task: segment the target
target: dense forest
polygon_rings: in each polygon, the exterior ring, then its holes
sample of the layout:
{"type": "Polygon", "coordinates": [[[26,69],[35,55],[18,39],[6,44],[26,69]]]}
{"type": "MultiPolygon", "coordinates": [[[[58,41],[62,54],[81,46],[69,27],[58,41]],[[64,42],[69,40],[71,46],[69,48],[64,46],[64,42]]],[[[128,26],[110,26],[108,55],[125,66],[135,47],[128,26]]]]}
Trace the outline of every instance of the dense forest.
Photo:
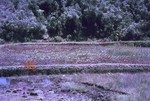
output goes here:
{"type": "Polygon", "coordinates": [[[116,41],[121,40],[125,41],[130,40],[150,40],[150,0],[0,0],[0,38],[6,41],[19,42],[30,41],[34,39],[44,39],[52,41],[58,39],[56,40],[63,39],[69,41],[73,40],[78,41],[98,39],[103,39],[103,38],[116,41]]]}

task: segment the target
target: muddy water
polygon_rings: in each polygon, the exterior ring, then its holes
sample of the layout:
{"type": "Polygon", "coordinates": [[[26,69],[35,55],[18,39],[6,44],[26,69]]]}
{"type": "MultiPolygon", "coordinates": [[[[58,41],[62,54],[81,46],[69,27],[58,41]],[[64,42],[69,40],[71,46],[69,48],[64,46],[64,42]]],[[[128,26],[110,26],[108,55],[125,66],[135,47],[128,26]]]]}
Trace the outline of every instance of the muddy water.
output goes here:
{"type": "Polygon", "coordinates": [[[0,99],[5,99],[1,101],[9,100],[13,98],[15,99],[17,97],[19,101],[26,101],[27,99],[30,101],[34,100],[35,101],[39,101],[38,97],[42,95],[43,101],[48,101],[48,99],[52,97],[51,101],[55,101],[60,100],[63,96],[63,99],[69,99],[67,100],[61,100],[64,101],[70,101],[68,96],[72,96],[72,101],[77,101],[77,99],[80,99],[80,101],[92,101],[93,98],[89,97],[87,93],[93,94],[92,97],[93,95],[98,93],[89,93],[94,91],[95,90],[95,86],[90,87],[88,86],[83,85],[83,82],[89,83],[94,85],[98,85],[104,88],[105,88],[106,92],[110,93],[111,99],[113,99],[113,101],[150,101],[150,95],[149,97],[150,91],[150,73],[137,73],[133,74],[123,73],[109,73],[105,74],[84,74],[60,75],[48,75],[28,76],[12,77],[4,78],[0,78],[0,90],[3,89],[3,91],[0,95],[0,99]],[[82,88],[78,94],[72,94],[72,92],[68,92],[68,93],[61,92],[61,88],[63,88],[63,90],[67,89],[69,91],[68,89],[80,90],[76,87],[82,88]],[[37,92],[36,91],[40,92],[37,96],[33,96],[29,93],[33,92],[37,92]],[[87,91],[89,92],[80,93],[83,91],[81,90],[87,91]],[[123,92],[127,94],[122,94],[118,92],[123,92]],[[26,96],[23,92],[27,92],[26,96]],[[62,87],[58,86],[60,85],[64,86],[62,87]],[[4,86],[8,86],[5,89],[4,86]],[[63,83],[66,82],[68,83],[63,83]]]}
{"type": "Polygon", "coordinates": [[[10,80],[6,78],[0,78],[0,86],[6,86],[10,85],[10,80]]]}

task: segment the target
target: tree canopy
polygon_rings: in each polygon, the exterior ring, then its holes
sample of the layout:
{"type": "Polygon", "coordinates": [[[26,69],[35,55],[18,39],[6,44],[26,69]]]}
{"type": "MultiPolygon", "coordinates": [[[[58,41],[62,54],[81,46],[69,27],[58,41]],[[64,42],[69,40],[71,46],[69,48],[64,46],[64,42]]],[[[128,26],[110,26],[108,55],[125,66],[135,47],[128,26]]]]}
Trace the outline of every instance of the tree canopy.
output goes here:
{"type": "Polygon", "coordinates": [[[65,39],[68,38],[71,40],[81,41],[82,40],[93,39],[108,38],[112,40],[149,40],[150,36],[150,0],[0,0],[0,38],[9,41],[29,41],[32,39],[42,39],[43,34],[47,34],[51,37],[59,36],[65,39]]]}

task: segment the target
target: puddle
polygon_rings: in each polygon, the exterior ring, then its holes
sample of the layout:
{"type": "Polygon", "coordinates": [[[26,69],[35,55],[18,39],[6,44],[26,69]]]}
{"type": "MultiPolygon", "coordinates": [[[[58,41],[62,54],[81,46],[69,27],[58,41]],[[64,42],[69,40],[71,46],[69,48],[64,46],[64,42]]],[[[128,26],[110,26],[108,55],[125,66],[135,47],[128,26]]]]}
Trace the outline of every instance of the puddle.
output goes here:
{"type": "Polygon", "coordinates": [[[42,83],[44,87],[52,85],[54,83],[52,81],[48,79],[44,79],[42,82],[42,83]]]}
{"type": "Polygon", "coordinates": [[[6,86],[10,85],[10,80],[6,78],[0,78],[0,86],[6,86]]]}

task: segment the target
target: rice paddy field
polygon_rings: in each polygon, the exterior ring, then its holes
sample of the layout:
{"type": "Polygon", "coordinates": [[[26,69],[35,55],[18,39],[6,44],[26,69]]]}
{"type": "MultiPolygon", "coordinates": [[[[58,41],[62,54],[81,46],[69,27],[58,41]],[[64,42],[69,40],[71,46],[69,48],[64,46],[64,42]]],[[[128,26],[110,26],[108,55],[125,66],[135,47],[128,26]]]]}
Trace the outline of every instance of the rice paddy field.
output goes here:
{"type": "MultiPolygon", "coordinates": [[[[149,95],[150,91],[150,75],[149,71],[150,65],[150,47],[143,47],[123,45],[116,44],[112,45],[81,45],[77,44],[73,45],[65,45],[43,44],[7,44],[0,46],[0,72],[1,76],[0,79],[0,97],[1,101],[57,101],[149,101],[150,99],[149,95]],[[16,75],[5,75],[6,73],[13,72],[13,68],[14,70],[22,70],[16,75]],[[71,67],[72,70],[76,71],[82,69],[82,71],[74,72],[70,73],[70,69],[64,69],[71,67]],[[53,73],[52,69],[56,69],[61,71],[53,73]],[[89,72],[90,68],[96,72],[89,72]],[[48,74],[44,72],[47,71],[50,70],[48,74]],[[120,68],[124,68],[120,72],[120,68]],[[104,73],[103,70],[108,70],[104,73]],[[87,73],[86,69],[89,69],[87,73]],[[28,73],[24,73],[25,70],[28,73]],[[61,72],[65,70],[67,72],[61,72]],[[53,66],[53,68],[49,67],[53,66]]],[[[12,74],[18,73],[16,71],[12,74]]]]}

